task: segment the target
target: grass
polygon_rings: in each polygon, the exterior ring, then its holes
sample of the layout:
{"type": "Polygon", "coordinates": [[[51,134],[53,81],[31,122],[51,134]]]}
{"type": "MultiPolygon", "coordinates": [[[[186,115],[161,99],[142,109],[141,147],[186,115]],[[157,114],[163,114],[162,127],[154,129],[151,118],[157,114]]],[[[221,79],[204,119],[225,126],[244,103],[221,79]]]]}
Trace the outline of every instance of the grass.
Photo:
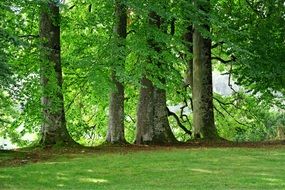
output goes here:
{"type": "MultiPolygon", "coordinates": [[[[285,189],[285,147],[280,146],[275,148],[191,148],[187,149],[165,148],[149,151],[127,151],[121,152],[73,154],[73,156],[67,155],[58,156],[54,158],[38,163],[31,163],[15,167],[0,167],[0,189],[30,190],[37,189],[102,189],[114,190],[139,189],[188,189],[202,189],[200,190],[210,189],[285,189]]],[[[0,161],[2,158],[2,152],[0,152],[0,161]]]]}
{"type": "Polygon", "coordinates": [[[0,150],[0,162],[15,158],[23,158],[25,155],[25,153],[21,152],[13,152],[5,150],[0,150]]]}

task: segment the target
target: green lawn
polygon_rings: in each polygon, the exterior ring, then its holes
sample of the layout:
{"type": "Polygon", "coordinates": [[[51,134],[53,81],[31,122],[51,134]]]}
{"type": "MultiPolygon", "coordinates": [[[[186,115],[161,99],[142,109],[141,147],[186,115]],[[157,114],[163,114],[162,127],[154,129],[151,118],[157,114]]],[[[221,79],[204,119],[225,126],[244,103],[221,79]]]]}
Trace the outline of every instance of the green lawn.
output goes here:
{"type": "Polygon", "coordinates": [[[203,190],[208,189],[259,189],[285,189],[285,147],[271,148],[201,148],[177,149],[173,148],[169,149],[164,148],[160,150],[110,153],[93,153],[79,154],[72,158],[69,156],[63,155],[43,162],[14,167],[0,167],[0,190],[11,189],[19,190],[24,189],[30,190],[37,189],[108,189],[120,190],[131,189],[167,189],[171,190],[180,189],[199,189],[203,190]]]}
{"type": "MultiPolygon", "coordinates": [[[[17,158],[21,158],[25,157],[25,153],[23,152],[13,152],[5,150],[0,150],[0,165],[1,167],[1,162],[9,159],[17,158]]],[[[1,186],[1,182],[0,184],[1,186]]]]}

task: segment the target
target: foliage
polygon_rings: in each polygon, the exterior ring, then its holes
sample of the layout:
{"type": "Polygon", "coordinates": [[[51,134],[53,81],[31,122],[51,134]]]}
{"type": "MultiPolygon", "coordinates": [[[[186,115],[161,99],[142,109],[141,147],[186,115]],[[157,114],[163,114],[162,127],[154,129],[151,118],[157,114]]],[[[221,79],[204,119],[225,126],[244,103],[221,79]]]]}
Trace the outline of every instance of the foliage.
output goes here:
{"type": "Polygon", "coordinates": [[[236,59],[235,66],[233,72],[237,79],[237,83],[251,90],[256,94],[258,92],[265,96],[263,97],[273,99],[277,95],[281,93],[284,95],[285,69],[284,57],[285,51],[285,32],[284,1],[280,0],[260,1],[247,1],[249,0],[237,1],[232,1],[215,1],[214,4],[215,14],[213,19],[219,20],[214,27],[215,40],[219,41],[223,41],[224,44],[221,50],[228,55],[234,55],[236,59]]]}
{"type": "MultiPolygon", "coordinates": [[[[110,81],[110,68],[116,65],[124,65],[119,63],[121,55],[126,55],[125,67],[115,67],[117,76],[126,87],[125,110],[126,139],[130,142],[134,142],[138,95],[140,87],[140,79],[143,74],[147,74],[157,87],[167,89],[167,106],[175,106],[187,103],[187,111],[188,120],[183,116],[185,128],[191,129],[191,88],[185,88],[184,79],[187,68],[187,61],[193,58],[182,39],[188,27],[194,23],[200,25],[205,24],[205,12],[196,10],[191,2],[184,0],[175,1],[149,0],[140,1],[128,0],[123,1],[128,7],[128,34],[124,51],[114,45],[117,40],[113,33],[114,21],[114,6],[113,1],[93,0],[70,0],[59,5],[61,14],[61,49],[64,81],[63,88],[68,129],[74,139],[82,144],[90,146],[101,143],[105,140],[108,118],[108,109],[109,93],[114,87],[110,81]],[[163,31],[149,25],[149,11],[155,11],[164,21],[163,31]],[[149,45],[148,39],[152,38],[160,44],[161,52],[154,51],[149,45]],[[150,60],[164,64],[148,64],[150,60]],[[166,84],[162,83],[160,79],[166,77],[166,84]],[[175,22],[174,34],[171,26],[175,22]]],[[[211,33],[201,31],[203,36],[211,38],[214,44],[222,44],[213,49],[213,57],[219,57],[225,60],[234,58],[234,61],[223,65],[221,61],[213,61],[215,67],[222,71],[229,71],[243,89],[250,90],[225,97],[216,94],[216,98],[221,101],[214,100],[216,108],[216,124],[221,136],[227,139],[237,141],[255,141],[274,138],[274,127],[277,121],[277,112],[284,110],[284,87],[285,81],[284,52],[285,30],[284,5],[281,0],[259,1],[211,0],[212,8],[210,15],[212,28],[211,33]]],[[[26,143],[19,139],[27,133],[39,133],[41,122],[41,87],[39,81],[39,42],[38,35],[39,9],[40,1],[22,0],[1,0],[0,9],[0,136],[8,136],[18,143],[26,143]]],[[[178,126],[174,119],[170,117],[170,124],[177,138],[183,141],[191,139],[178,126]]]]}
{"type": "Polygon", "coordinates": [[[37,13],[37,6],[34,2],[28,1],[7,1],[5,0],[0,2],[1,10],[1,32],[0,38],[1,42],[1,49],[0,56],[5,58],[3,63],[1,58],[0,65],[5,64],[9,66],[1,67],[5,69],[1,73],[1,84],[4,83],[1,87],[0,91],[1,97],[1,104],[0,108],[5,120],[9,121],[0,127],[1,133],[6,137],[10,137],[13,142],[17,142],[23,145],[23,141],[21,141],[21,137],[25,135],[26,132],[34,132],[36,131],[34,127],[22,127],[33,123],[37,123],[36,117],[39,113],[36,108],[40,106],[33,106],[35,105],[39,105],[39,100],[37,94],[39,87],[37,77],[37,66],[34,64],[37,59],[37,53],[35,49],[36,45],[36,36],[34,32],[37,29],[35,25],[37,21],[35,18],[35,13],[37,13]]]}
{"type": "Polygon", "coordinates": [[[273,137],[270,136],[274,129],[274,112],[270,111],[270,105],[264,103],[259,101],[256,97],[241,92],[232,96],[226,97],[216,95],[214,100],[216,107],[216,122],[219,132],[221,136],[229,140],[236,141],[261,141],[269,139],[273,137]]]}

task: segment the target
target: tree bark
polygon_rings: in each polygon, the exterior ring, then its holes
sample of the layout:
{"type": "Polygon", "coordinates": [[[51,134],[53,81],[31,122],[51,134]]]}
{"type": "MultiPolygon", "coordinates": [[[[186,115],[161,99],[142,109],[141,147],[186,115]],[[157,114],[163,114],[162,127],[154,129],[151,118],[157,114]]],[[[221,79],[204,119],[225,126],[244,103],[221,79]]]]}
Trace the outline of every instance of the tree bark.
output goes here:
{"type": "MultiPolygon", "coordinates": [[[[106,141],[110,143],[126,143],[124,132],[124,84],[117,79],[116,72],[116,68],[120,67],[124,67],[124,63],[125,59],[120,57],[124,57],[126,55],[118,55],[118,59],[116,65],[112,69],[111,79],[113,83],[115,88],[111,91],[110,95],[109,112],[109,122],[107,136],[106,141]]],[[[125,40],[127,36],[127,7],[119,0],[115,0],[115,12],[116,20],[115,33],[117,44],[115,45],[119,48],[125,48],[125,40]]],[[[124,51],[118,51],[123,53],[124,51]]]]}
{"type": "MultiPolygon", "coordinates": [[[[189,53],[193,54],[193,26],[191,25],[187,27],[187,30],[183,37],[184,42],[189,52],[189,53]]],[[[191,88],[193,88],[193,59],[188,59],[190,60],[187,60],[188,65],[187,66],[187,70],[185,80],[185,85],[190,85],[191,88]]]]}
{"type": "MultiPolygon", "coordinates": [[[[209,32],[210,32],[210,25],[209,18],[207,18],[208,23],[201,26],[197,25],[194,26],[193,43],[193,60],[194,58],[193,67],[193,106],[194,108],[193,117],[194,137],[202,137],[206,139],[217,139],[218,137],[216,128],[214,122],[213,99],[212,69],[211,58],[211,39],[204,37],[199,30],[199,26],[209,32]]],[[[203,11],[208,14],[210,11],[210,0],[206,0],[203,4],[196,3],[196,6],[203,11]]]]}
{"type": "Polygon", "coordinates": [[[121,144],[126,142],[124,135],[124,88],[123,84],[116,79],[115,73],[113,70],[112,77],[112,81],[115,85],[115,89],[113,89],[110,95],[109,112],[109,121],[107,137],[106,141],[110,143],[117,143],[121,144]]]}
{"type": "Polygon", "coordinates": [[[141,84],[142,86],[140,90],[140,94],[137,112],[137,124],[136,139],[136,143],[139,144],[148,144],[152,143],[154,134],[153,128],[154,130],[154,87],[152,82],[144,76],[141,80],[141,84]]]}
{"type": "Polygon", "coordinates": [[[167,105],[166,102],[166,92],[164,89],[160,89],[156,87],[154,89],[154,129],[153,142],[156,144],[166,144],[173,143],[177,142],[171,130],[168,119],[167,105]]]}
{"type": "Polygon", "coordinates": [[[40,27],[41,49],[41,55],[40,74],[42,89],[42,97],[41,101],[42,107],[42,115],[43,119],[42,124],[42,131],[41,129],[42,137],[40,143],[44,146],[52,146],[56,144],[65,145],[75,144],[75,143],[69,134],[66,127],[66,123],[64,107],[64,100],[62,90],[63,79],[62,76],[62,70],[60,52],[60,16],[58,4],[54,1],[51,0],[42,4],[40,18],[40,27]]]}
{"type": "MultiPolygon", "coordinates": [[[[137,121],[136,144],[167,144],[177,142],[173,134],[169,125],[168,119],[168,115],[166,101],[166,91],[158,88],[153,85],[152,81],[147,78],[147,76],[143,76],[141,83],[142,86],[140,91],[140,95],[137,114],[137,121]]],[[[162,19],[154,12],[149,13],[149,22],[150,26],[154,26],[161,29],[162,19]]],[[[158,45],[153,39],[149,39],[149,46],[159,53],[161,50],[158,45]]],[[[150,59],[150,64],[154,64],[150,59]]],[[[166,80],[161,79],[162,82],[166,80]]]]}

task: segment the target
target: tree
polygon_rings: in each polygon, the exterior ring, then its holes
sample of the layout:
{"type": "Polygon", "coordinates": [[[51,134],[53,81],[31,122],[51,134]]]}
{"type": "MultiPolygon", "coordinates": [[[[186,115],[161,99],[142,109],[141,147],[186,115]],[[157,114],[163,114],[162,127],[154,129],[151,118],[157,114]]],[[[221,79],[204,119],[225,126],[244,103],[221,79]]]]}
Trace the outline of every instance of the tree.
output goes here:
{"type": "Polygon", "coordinates": [[[210,0],[205,1],[195,1],[198,11],[202,11],[207,15],[203,23],[194,25],[193,42],[193,100],[193,109],[194,107],[193,115],[193,119],[194,135],[196,138],[201,137],[208,139],[215,139],[218,137],[214,121],[213,98],[212,70],[211,53],[211,39],[202,34],[202,31],[209,33],[210,31],[210,22],[209,18],[210,8],[210,0]]]}
{"type": "Polygon", "coordinates": [[[253,2],[247,1],[246,7],[249,11],[252,25],[248,26],[243,26],[250,36],[236,43],[239,45],[243,45],[246,50],[252,53],[244,56],[240,60],[235,72],[239,83],[248,86],[256,92],[260,92],[265,94],[274,92],[275,91],[284,92],[285,74],[285,61],[284,57],[285,51],[285,27],[284,29],[285,20],[284,16],[285,12],[284,1],[280,0],[275,1],[271,1],[261,2],[253,2]]]}
{"type": "Polygon", "coordinates": [[[69,0],[64,5],[60,4],[60,16],[58,9],[59,1],[53,0],[39,2],[27,0],[1,0],[0,5],[1,10],[0,35],[0,110],[1,134],[6,134],[14,141],[18,141],[25,133],[37,133],[42,122],[43,134],[42,143],[47,146],[59,143],[75,143],[68,135],[67,128],[77,142],[90,146],[104,142],[117,143],[134,142],[140,144],[155,143],[159,144],[176,142],[172,130],[178,139],[185,141],[190,138],[194,129],[195,136],[210,139],[218,138],[216,126],[220,136],[230,140],[256,140],[265,139],[270,127],[266,122],[274,110],[269,105],[269,101],[280,107],[284,98],[284,21],[284,2],[279,0],[259,1],[231,1],[211,0],[211,11],[209,0],[198,0],[194,2],[189,0],[169,1],[156,0],[140,1],[117,1],[91,0],[87,1],[69,0]],[[230,97],[225,97],[215,94],[213,107],[213,97],[211,75],[212,67],[228,71],[235,80],[247,90],[253,90],[252,93],[236,93],[230,97]],[[39,8],[41,4],[41,32],[38,36],[39,8]],[[176,113],[170,108],[169,113],[166,105],[181,106],[176,113]],[[33,64],[39,60],[39,50],[42,64],[33,64]],[[274,102],[278,95],[279,103],[274,102]],[[194,109],[194,128],[192,123],[194,109]],[[185,82],[185,72],[188,68],[187,74],[185,82]],[[214,117],[213,109],[218,116],[214,117]],[[14,80],[12,84],[9,75],[14,80]],[[264,110],[259,112],[259,106],[264,110]],[[64,72],[64,84],[62,80],[64,72]]]}
{"type": "MultiPolygon", "coordinates": [[[[137,117],[137,121],[136,144],[161,144],[177,142],[170,128],[167,116],[168,116],[166,101],[166,92],[165,90],[154,85],[153,83],[145,73],[141,80],[141,85],[140,96],[138,106],[137,117]]],[[[162,31],[164,30],[163,27],[163,18],[153,11],[149,12],[149,23],[150,27],[155,27],[162,31]]],[[[154,36],[147,40],[149,45],[156,53],[161,53],[161,44],[155,41],[154,36]]],[[[158,60],[153,57],[149,57],[150,62],[147,64],[158,64],[158,67],[160,67],[162,63],[158,60]]],[[[160,78],[160,82],[165,83],[165,78],[160,78]]]]}
{"type": "Polygon", "coordinates": [[[13,106],[12,93],[11,86],[15,85],[15,80],[13,80],[13,70],[9,64],[10,58],[14,56],[10,50],[17,45],[17,41],[14,37],[11,28],[15,27],[13,20],[17,18],[11,8],[14,2],[5,0],[0,2],[0,10],[1,8],[0,17],[0,74],[0,137],[4,136],[5,137],[7,136],[7,132],[9,127],[13,120],[16,115],[13,106]]]}
{"type": "Polygon", "coordinates": [[[258,1],[252,1],[246,0],[241,2],[233,1],[229,3],[222,1],[215,1],[215,19],[221,21],[216,23],[215,22],[214,32],[215,38],[220,38],[221,35],[224,44],[221,51],[228,56],[233,55],[236,57],[236,61],[232,65],[232,73],[238,84],[243,86],[247,89],[259,94],[260,96],[265,95],[261,98],[264,100],[273,99],[277,97],[275,92],[284,93],[285,70],[284,57],[285,50],[284,46],[285,30],[284,26],[285,22],[284,15],[284,1],[280,0],[258,1]]]}
{"type": "Polygon", "coordinates": [[[118,49],[117,60],[112,60],[117,62],[112,66],[111,71],[111,79],[114,86],[112,90],[110,95],[109,110],[109,126],[107,136],[107,142],[114,143],[125,143],[126,141],[124,135],[124,97],[125,99],[124,92],[124,84],[120,80],[117,75],[116,70],[124,69],[125,55],[125,42],[127,35],[127,8],[125,4],[119,0],[115,0],[115,15],[116,19],[115,26],[115,31],[116,45],[118,49]]]}
{"type": "Polygon", "coordinates": [[[10,19],[15,17],[10,7],[12,3],[5,0],[6,1],[1,2],[0,5],[1,12],[0,15],[0,19],[2,20],[0,24],[0,87],[3,87],[8,85],[11,80],[11,74],[12,74],[8,64],[8,60],[9,52],[7,47],[12,46],[16,43],[15,42],[11,33],[10,32],[9,27],[10,23],[7,23],[9,18],[10,19]]]}
{"type": "Polygon", "coordinates": [[[57,144],[66,145],[75,143],[68,133],[66,125],[63,94],[62,91],[62,82],[63,84],[60,50],[61,47],[60,42],[60,24],[59,1],[50,0],[41,4],[40,27],[41,49],[40,76],[41,77],[42,93],[42,114],[43,118],[42,125],[42,135],[41,144],[45,146],[51,146],[57,144]]]}

